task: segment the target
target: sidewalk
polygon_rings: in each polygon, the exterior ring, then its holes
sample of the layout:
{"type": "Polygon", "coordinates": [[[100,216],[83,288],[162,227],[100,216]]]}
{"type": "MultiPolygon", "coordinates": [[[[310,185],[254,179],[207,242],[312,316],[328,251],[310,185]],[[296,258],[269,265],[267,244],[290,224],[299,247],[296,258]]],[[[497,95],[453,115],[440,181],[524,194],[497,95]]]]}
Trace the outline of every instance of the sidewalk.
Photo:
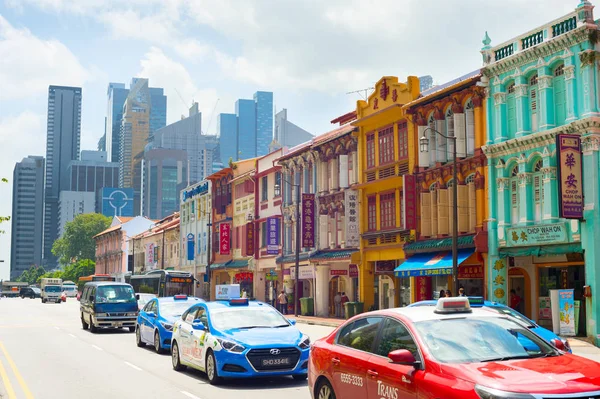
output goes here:
{"type": "Polygon", "coordinates": [[[343,323],[346,319],[334,318],[325,318],[309,316],[300,316],[295,318],[297,322],[305,324],[314,325],[326,326],[336,328],[343,323]]]}
{"type": "Polygon", "coordinates": [[[569,337],[568,340],[574,354],[593,360],[600,363],[600,348],[599,348],[583,339],[569,337]]]}

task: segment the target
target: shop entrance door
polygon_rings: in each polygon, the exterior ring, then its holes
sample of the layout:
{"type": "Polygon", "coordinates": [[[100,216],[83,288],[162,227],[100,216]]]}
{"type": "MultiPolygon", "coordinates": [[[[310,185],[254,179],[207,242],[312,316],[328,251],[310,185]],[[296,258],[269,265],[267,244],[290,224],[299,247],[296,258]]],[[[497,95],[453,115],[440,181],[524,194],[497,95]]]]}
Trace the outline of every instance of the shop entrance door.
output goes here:
{"type": "Polygon", "coordinates": [[[328,311],[330,316],[334,316],[335,314],[335,300],[334,300],[336,293],[340,291],[339,284],[339,277],[334,277],[330,280],[329,285],[329,307],[328,311]]]}
{"type": "Polygon", "coordinates": [[[510,299],[510,292],[514,289],[516,293],[521,299],[519,303],[514,309],[520,312],[520,313],[525,314],[526,293],[525,280],[524,276],[520,275],[516,276],[509,276],[509,305],[513,306],[510,299]]]}

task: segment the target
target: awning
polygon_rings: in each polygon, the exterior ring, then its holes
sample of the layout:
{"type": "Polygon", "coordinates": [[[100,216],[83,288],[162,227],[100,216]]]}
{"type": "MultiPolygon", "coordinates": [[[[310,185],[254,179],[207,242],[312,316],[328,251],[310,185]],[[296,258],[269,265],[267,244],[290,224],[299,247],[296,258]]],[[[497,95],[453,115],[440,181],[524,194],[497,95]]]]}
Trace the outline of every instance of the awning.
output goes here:
{"type": "Polygon", "coordinates": [[[210,265],[210,269],[211,271],[221,269],[225,269],[227,265],[231,262],[231,260],[223,263],[215,263],[210,265]]]}
{"type": "MultiPolygon", "coordinates": [[[[393,271],[396,277],[434,276],[443,275],[452,275],[452,251],[446,251],[440,252],[424,254],[417,254],[407,259],[393,271]]],[[[475,249],[464,249],[458,251],[458,266],[474,253],[475,249]]]]}

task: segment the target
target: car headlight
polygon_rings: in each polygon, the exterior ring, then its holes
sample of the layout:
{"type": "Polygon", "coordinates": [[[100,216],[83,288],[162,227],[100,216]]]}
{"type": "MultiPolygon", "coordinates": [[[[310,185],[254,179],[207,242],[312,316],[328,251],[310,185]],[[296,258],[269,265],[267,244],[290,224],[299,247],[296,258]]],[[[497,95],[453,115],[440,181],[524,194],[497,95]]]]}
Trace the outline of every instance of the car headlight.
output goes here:
{"type": "Polygon", "coordinates": [[[107,315],[107,313],[96,313],[96,315],[94,316],[99,317],[106,317],[107,315]]]}
{"type": "Polygon", "coordinates": [[[534,396],[527,394],[509,392],[498,390],[492,388],[484,387],[479,385],[475,385],[475,390],[478,395],[481,399],[534,399],[534,396]]]}
{"type": "Polygon", "coordinates": [[[173,329],[173,325],[168,323],[163,322],[161,321],[160,323],[163,327],[164,328],[168,331],[172,331],[173,329]]]}
{"type": "Polygon", "coordinates": [[[226,351],[236,353],[242,353],[245,349],[245,347],[236,343],[235,342],[223,339],[217,338],[217,340],[219,343],[226,351]]]}
{"type": "Polygon", "coordinates": [[[565,346],[565,351],[570,352],[571,352],[570,342],[569,344],[568,340],[565,339],[561,341],[563,341],[564,348],[565,346]]]}
{"type": "Polygon", "coordinates": [[[132,313],[127,313],[127,316],[136,316],[139,314],[135,312],[130,312],[132,313]]]}
{"type": "Polygon", "coordinates": [[[302,349],[306,349],[310,348],[310,339],[308,336],[304,335],[303,335],[300,343],[298,346],[302,349]]]}

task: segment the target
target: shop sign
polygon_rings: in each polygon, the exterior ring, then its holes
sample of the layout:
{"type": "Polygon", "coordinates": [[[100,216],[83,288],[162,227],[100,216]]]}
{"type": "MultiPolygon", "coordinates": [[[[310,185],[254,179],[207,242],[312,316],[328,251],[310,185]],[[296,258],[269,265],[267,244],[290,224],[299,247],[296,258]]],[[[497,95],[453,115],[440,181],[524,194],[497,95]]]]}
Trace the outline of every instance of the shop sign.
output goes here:
{"type": "Polygon", "coordinates": [[[579,135],[560,134],[556,136],[557,138],[557,149],[558,177],[559,199],[559,211],[561,217],[569,219],[583,219],[583,199],[582,158],[580,146],[580,139],[579,135]]]}
{"type": "Polygon", "coordinates": [[[240,298],[240,284],[229,284],[227,285],[216,285],[216,300],[226,300],[234,298],[240,298]]]}
{"type": "Polygon", "coordinates": [[[563,223],[554,224],[536,225],[523,227],[511,228],[507,228],[507,246],[526,246],[563,243],[568,242],[566,227],[567,226],[563,223]]]}
{"type": "Polygon", "coordinates": [[[551,302],[550,297],[539,297],[538,300],[538,305],[539,309],[538,318],[540,320],[549,320],[552,318],[551,307],[551,302]]]}
{"type": "Polygon", "coordinates": [[[348,270],[331,269],[330,271],[330,275],[333,277],[334,276],[343,276],[348,275],[348,270]]]}
{"type": "Polygon", "coordinates": [[[575,323],[574,300],[574,289],[562,289],[558,291],[558,303],[560,320],[559,327],[559,335],[563,336],[575,336],[575,323]]]}
{"type": "Polygon", "coordinates": [[[283,271],[283,275],[285,276],[289,276],[290,274],[290,269],[284,269],[283,271]]]}
{"type": "MultiPolygon", "coordinates": [[[[315,278],[314,275],[314,271],[313,266],[300,266],[299,271],[299,279],[311,279],[315,278]]],[[[291,279],[295,279],[295,266],[290,267],[290,273],[291,279]]]]}
{"type": "Polygon", "coordinates": [[[375,264],[375,274],[392,274],[397,266],[398,261],[397,263],[396,259],[391,261],[377,261],[375,264]]]}
{"type": "Polygon", "coordinates": [[[484,279],[484,270],[483,266],[470,266],[464,265],[466,266],[460,266],[458,270],[458,279],[484,279]]]}
{"type": "Polygon", "coordinates": [[[420,277],[443,276],[447,276],[452,275],[452,267],[448,268],[424,269],[401,270],[395,273],[397,277],[420,277]]]}
{"type": "Polygon", "coordinates": [[[219,253],[222,255],[230,255],[230,239],[231,225],[228,223],[221,223],[219,227],[220,227],[219,232],[220,241],[219,248],[219,253]]]}
{"type": "Polygon", "coordinates": [[[359,215],[358,212],[358,195],[356,190],[345,190],[345,206],[346,228],[346,247],[358,247],[360,244],[360,240],[358,220],[359,215]]]}
{"type": "Polygon", "coordinates": [[[357,278],[359,275],[358,266],[354,264],[350,264],[349,267],[349,277],[352,278],[357,278]]]}
{"type": "Polygon", "coordinates": [[[315,194],[302,194],[302,248],[313,248],[315,245],[315,224],[314,226],[315,218],[315,194]]]}
{"type": "Polygon", "coordinates": [[[151,243],[146,245],[147,253],[147,263],[150,265],[154,264],[155,260],[154,262],[155,257],[154,254],[154,250],[155,246],[154,243],[151,243]]]}
{"type": "Polygon", "coordinates": [[[404,217],[403,224],[403,229],[408,230],[416,229],[416,180],[415,176],[411,175],[403,175],[403,199],[402,204],[404,217]]]}
{"type": "Polygon", "coordinates": [[[206,181],[197,186],[192,189],[183,192],[182,197],[183,195],[183,200],[184,202],[189,199],[196,195],[205,194],[208,192],[208,187],[209,183],[206,181]]]}
{"type": "Polygon", "coordinates": [[[187,260],[189,261],[193,261],[194,259],[195,242],[195,238],[194,234],[190,233],[187,236],[187,260]]]}
{"type": "Polygon", "coordinates": [[[254,222],[250,222],[246,224],[246,255],[249,256],[253,256],[254,254],[254,222]]]}
{"type": "Polygon", "coordinates": [[[267,273],[266,274],[266,280],[269,281],[274,281],[278,280],[278,278],[277,273],[273,270],[272,270],[267,273]]]}
{"type": "Polygon", "coordinates": [[[417,288],[416,297],[416,301],[429,300],[432,296],[432,288],[431,279],[427,277],[415,277],[415,284],[417,288]]]}
{"type": "Polygon", "coordinates": [[[247,281],[252,282],[253,280],[253,273],[249,272],[241,272],[235,274],[235,279],[238,281],[247,281]]]}
{"type": "Polygon", "coordinates": [[[267,230],[267,255],[277,255],[279,252],[279,248],[280,242],[279,244],[280,230],[280,217],[272,217],[267,219],[267,224],[266,222],[267,230]]]}

